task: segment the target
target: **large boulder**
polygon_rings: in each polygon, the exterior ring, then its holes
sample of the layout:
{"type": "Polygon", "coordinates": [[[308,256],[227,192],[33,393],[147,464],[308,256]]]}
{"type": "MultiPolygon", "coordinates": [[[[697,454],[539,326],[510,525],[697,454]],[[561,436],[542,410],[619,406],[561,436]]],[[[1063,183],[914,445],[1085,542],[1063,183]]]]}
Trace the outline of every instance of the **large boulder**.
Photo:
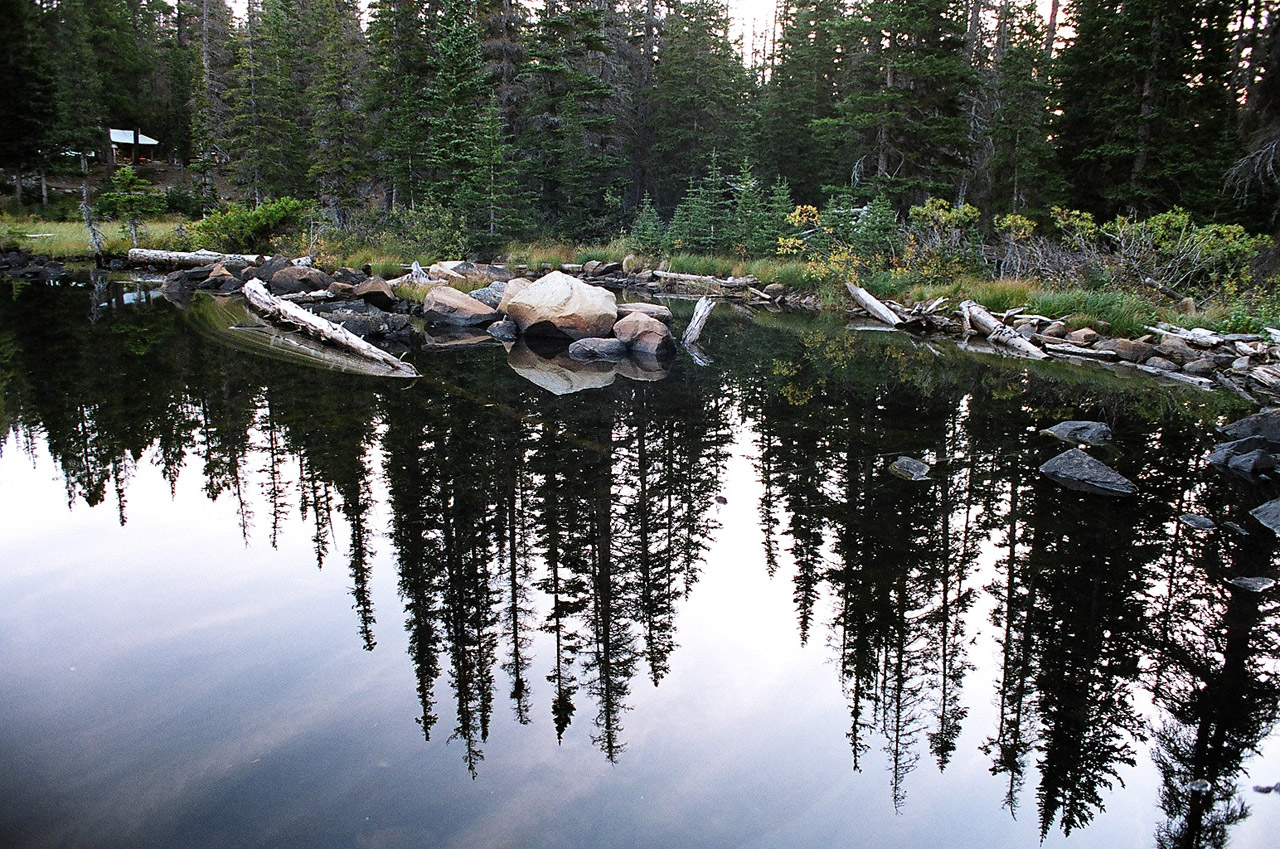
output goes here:
{"type": "Polygon", "coordinates": [[[497,308],[501,313],[508,314],[510,302],[525,289],[532,285],[532,281],[523,277],[518,277],[506,282],[503,290],[503,294],[497,308]]]}
{"type": "Polygon", "coordinates": [[[617,321],[613,328],[613,335],[625,343],[630,350],[645,354],[660,355],[674,352],[675,345],[668,327],[659,320],[641,313],[633,313],[617,321]]]}
{"type": "Polygon", "coordinates": [[[1065,487],[1078,491],[1108,495],[1133,495],[1137,490],[1130,481],[1101,462],[1089,456],[1079,449],[1073,448],[1055,457],[1041,466],[1038,470],[1047,477],[1065,487]]]}
{"type": "Polygon", "coordinates": [[[616,296],[607,289],[590,285],[561,272],[553,271],[522,290],[509,300],[504,297],[507,312],[525,334],[568,338],[574,340],[590,337],[608,337],[612,332],[617,314],[616,296]]]}
{"type": "Polygon", "coordinates": [[[423,318],[430,324],[441,324],[457,326],[474,326],[485,325],[499,320],[501,316],[495,309],[460,291],[448,286],[441,285],[433,287],[427,291],[422,304],[423,318]]]}

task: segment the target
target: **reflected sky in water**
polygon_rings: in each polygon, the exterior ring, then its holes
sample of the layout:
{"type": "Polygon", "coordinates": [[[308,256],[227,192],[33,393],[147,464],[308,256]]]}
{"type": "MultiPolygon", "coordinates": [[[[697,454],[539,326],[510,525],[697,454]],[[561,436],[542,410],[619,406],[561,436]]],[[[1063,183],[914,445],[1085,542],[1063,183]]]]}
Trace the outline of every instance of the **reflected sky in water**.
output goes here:
{"type": "Polygon", "coordinates": [[[520,378],[497,349],[417,356],[425,380],[406,386],[302,370],[231,350],[163,302],[91,311],[85,290],[28,287],[0,305],[0,420],[7,432],[0,457],[0,759],[0,828],[15,846],[1033,846],[1271,846],[1280,800],[1250,788],[1280,781],[1277,596],[1231,590],[1226,577],[1277,573],[1276,541],[1246,516],[1267,493],[1246,489],[1204,468],[1214,422],[1241,412],[1216,400],[961,358],[935,355],[890,338],[717,315],[704,337],[712,367],[676,360],[668,378],[557,397],[520,378]],[[1061,418],[1101,417],[1117,432],[1112,463],[1142,490],[1127,502],[1063,492],[1033,472],[1062,447],[1036,432],[1061,418]],[[1175,521],[1185,511],[1238,522],[1253,533],[1196,535],[1175,521]],[[930,481],[905,482],[886,472],[899,453],[931,462],[930,481]]]}

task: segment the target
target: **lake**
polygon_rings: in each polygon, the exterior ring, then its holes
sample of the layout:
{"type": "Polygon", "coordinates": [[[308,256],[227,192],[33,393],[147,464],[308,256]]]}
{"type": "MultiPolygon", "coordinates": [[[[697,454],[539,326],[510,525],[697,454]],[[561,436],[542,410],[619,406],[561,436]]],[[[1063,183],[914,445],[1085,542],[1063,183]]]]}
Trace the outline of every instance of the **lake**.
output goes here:
{"type": "Polygon", "coordinates": [[[701,340],[712,362],[701,367],[682,352],[663,372],[594,373],[588,390],[554,395],[500,346],[411,351],[422,380],[390,381],[315,369],[245,351],[160,297],[106,288],[4,284],[0,308],[0,665],[0,843],[16,847],[1022,847],[1273,846],[1280,821],[1280,783],[1280,591],[1245,592],[1231,577],[1278,575],[1277,539],[1247,512],[1278,493],[1232,480],[1206,465],[1216,425],[1249,412],[1224,396],[1161,388],[1062,366],[979,357],[892,333],[851,333],[832,321],[717,310],[701,340]],[[1106,421],[1115,446],[1093,453],[1138,485],[1138,495],[1120,499],[1063,490],[1036,469],[1067,446],[1039,432],[1067,418],[1106,421]],[[888,469],[900,455],[929,463],[926,480],[903,480],[888,469]],[[1212,517],[1218,529],[1196,532],[1177,518],[1188,512],[1212,517]]]}

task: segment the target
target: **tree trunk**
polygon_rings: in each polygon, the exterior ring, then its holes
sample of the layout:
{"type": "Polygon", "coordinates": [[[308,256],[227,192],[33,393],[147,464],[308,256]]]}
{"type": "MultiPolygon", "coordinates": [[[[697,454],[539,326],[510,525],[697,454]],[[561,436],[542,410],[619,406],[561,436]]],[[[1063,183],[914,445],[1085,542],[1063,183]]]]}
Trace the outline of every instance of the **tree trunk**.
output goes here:
{"type": "Polygon", "coordinates": [[[240,260],[257,266],[263,259],[262,255],[240,254],[229,254],[202,250],[191,252],[166,251],[134,248],[129,251],[128,256],[130,263],[141,265],[155,265],[194,268],[228,260],[240,260]]]}
{"type": "Polygon", "coordinates": [[[982,333],[991,343],[1007,348],[1027,357],[1038,360],[1046,360],[1050,356],[999,321],[985,308],[973,301],[965,301],[959,306],[968,326],[982,333]]]}
{"type": "Polygon", "coordinates": [[[883,303],[864,289],[851,282],[847,282],[846,286],[854,300],[859,306],[878,320],[892,327],[896,327],[902,323],[900,318],[883,303]]]}
{"type": "Polygon", "coordinates": [[[342,327],[270,294],[260,280],[254,278],[244,284],[243,291],[245,298],[253,308],[268,318],[276,321],[295,325],[309,335],[343,348],[387,367],[389,376],[414,378],[420,376],[413,366],[374,346],[342,327]]]}

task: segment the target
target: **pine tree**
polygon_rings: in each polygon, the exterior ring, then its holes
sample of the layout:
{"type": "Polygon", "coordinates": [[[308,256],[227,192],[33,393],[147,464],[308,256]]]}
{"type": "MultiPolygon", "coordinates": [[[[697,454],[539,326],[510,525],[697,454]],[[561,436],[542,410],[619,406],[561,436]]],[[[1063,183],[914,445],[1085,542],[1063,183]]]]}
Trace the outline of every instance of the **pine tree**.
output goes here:
{"type": "Polygon", "coordinates": [[[646,193],[643,197],[637,214],[630,231],[630,247],[639,253],[651,256],[659,254],[662,250],[666,235],[662,221],[649,195],[646,193]]]}
{"type": "Polygon", "coordinates": [[[32,0],[0,0],[0,20],[9,21],[10,32],[0,42],[0,90],[7,93],[7,119],[0,123],[0,166],[9,167],[35,166],[41,158],[43,128],[48,118],[48,103],[53,83],[48,65],[41,11],[32,0]]]}
{"type": "Polygon", "coordinates": [[[364,89],[364,40],[359,24],[359,13],[354,0],[313,0],[312,21],[320,40],[316,71],[311,80],[306,99],[312,113],[308,178],[327,215],[338,223],[343,221],[364,172],[364,132],[362,123],[360,95],[364,89]]]}
{"type": "Polygon", "coordinates": [[[422,103],[429,86],[429,58],[425,26],[433,4],[428,0],[376,0],[370,6],[369,38],[371,61],[367,101],[371,113],[369,117],[371,147],[377,152],[377,170],[390,184],[389,206],[413,207],[418,200],[424,198],[426,118],[422,103]]]}
{"type": "Polygon", "coordinates": [[[718,0],[675,0],[663,24],[664,39],[658,52],[652,93],[651,146],[647,156],[665,166],[650,170],[645,188],[660,207],[671,208],[685,185],[705,168],[713,151],[731,155],[740,150],[745,105],[750,79],[729,37],[730,21],[726,5],[718,0]]]}
{"type": "Polygon", "coordinates": [[[836,116],[840,93],[837,82],[845,64],[840,32],[847,5],[841,0],[788,0],[779,10],[780,36],[776,44],[768,83],[761,94],[759,151],[758,158],[766,172],[785,178],[798,202],[817,205],[821,200],[824,186],[848,183],[848,171],[841,152],[848,146],[840,143],[834,150],[830,144],[831,133],[820,139],[815,129],[836,116]]]}
{"type": "Polygon", "coordinates": [[[1231,4],[1225,0],[1148,0],[1136,3],[1117,0],[1081,0],[1071,7],[1069,21],[1076,34],[1058,62],[1060,116],[1054,126],[1073,204],[1103,217],[1126,211],[1146,215],[1178,205],[1203,214],[1213,214],[1224,205],[1219,189],[1227,168],[1240,154],[1235,133],[1237,105],[1232,88],[1231,4]]]}
{"type": "Polygon", "coordinates": [[[966,4],[957,0],[922,0],[908,4],[892,0],[859,0],[853,3],[848,20],[841,26],[844,47],[843,88],[834,118],[816,122],[819,140],[838,155],[843,170],[840,181],[828,183],[827,191],[849,184],[867,198],[887,192],[902,209],[931,195],[955,195],[970,149],[970,117],[964,109],[964,96],[973,91],[975,80],[965,58],[966,4]]]}
{"type": "Polygon", "coordinates": [[[609,235],[617,224],[620,211],[619,180],[620,159],[613,117],[607,109],[614,90],[602,77],[608,43],[604,33],[604,12],[589,0],[549,0],[542,5],[535,26],[523,79],[530,93],[528,103],[519,121],[519,158],[528,164],[524,174],[535,211],[547,224],[549,231],[574,238],[599,238],[609,235]]]}

